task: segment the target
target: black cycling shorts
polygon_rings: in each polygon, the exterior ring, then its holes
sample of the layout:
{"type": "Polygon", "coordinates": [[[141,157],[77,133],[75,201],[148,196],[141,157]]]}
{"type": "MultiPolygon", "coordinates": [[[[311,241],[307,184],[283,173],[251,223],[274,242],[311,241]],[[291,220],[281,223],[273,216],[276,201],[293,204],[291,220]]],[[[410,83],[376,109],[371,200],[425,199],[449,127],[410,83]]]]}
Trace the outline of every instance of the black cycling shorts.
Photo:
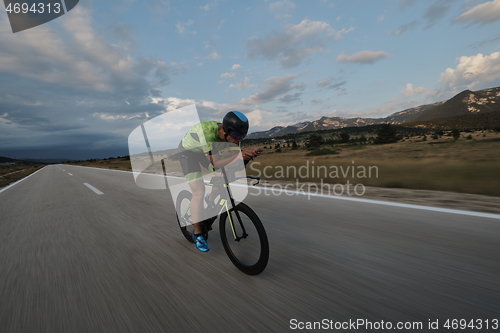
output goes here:
{"type": "Polygon", "coordinates": [[[191,182],[202,178],[201,166],[210,171],[210,172],[214,171],[214,168],[204,153],[194,152],[183,148],[182,145],[179,145],[179,149],[178,158],[181,165],[182,170],[187,182],[191,182]]]}

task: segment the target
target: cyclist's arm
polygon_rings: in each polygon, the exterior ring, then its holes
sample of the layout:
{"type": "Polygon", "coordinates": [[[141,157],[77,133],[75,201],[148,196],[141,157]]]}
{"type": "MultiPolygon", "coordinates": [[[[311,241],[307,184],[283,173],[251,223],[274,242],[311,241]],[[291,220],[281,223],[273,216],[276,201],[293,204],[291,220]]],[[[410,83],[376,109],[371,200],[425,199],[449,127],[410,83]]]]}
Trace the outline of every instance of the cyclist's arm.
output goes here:
{"type": "MultiPolygon", "coordinates": [[[[206,153],[207,157],[216,170],[217,169],[224,167],[236,160],[239,155],[240,151],[237,147],[236,149],[230,151],[231,156],[222,158],[219,154],[212,154],[211,150],[210,152],[206,153]]],[[[254,148],[248,148],[240,152],[244,161],[245,167],[248,162],[261,153],[261,150],[254,148]]]]}
{"type": "Polygon", "coordinates": [[[235,160],[239,154],[238,155],[238,151],[231,151],[231,156],[223,158],[218,154],[208,154],[207,156],[211,163],[214,167],[215,169],[219,169],[227,165],[235,160]]]}

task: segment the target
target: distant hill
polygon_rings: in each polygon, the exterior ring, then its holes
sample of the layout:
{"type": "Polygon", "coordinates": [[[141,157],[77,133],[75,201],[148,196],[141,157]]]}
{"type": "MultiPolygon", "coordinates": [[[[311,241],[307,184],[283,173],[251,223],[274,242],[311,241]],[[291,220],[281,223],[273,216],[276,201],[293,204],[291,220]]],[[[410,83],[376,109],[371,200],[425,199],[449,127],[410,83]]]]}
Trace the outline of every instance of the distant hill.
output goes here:
{"type": "Polygon", "coordinates": [[[46,164],[56,164],[65,162],[69,161],[73,161],[72,160],[59,158],[60,159],[32,159],[22,158],[24,159],[20,159],[20,161],[24,161],[29,163],[46,164]]]}
{"type": "Polygon", "coordinates": [[[413,122],[424,122],[433,119],[441,119],[464,115],[471,115],[488,113],[493,111],[500,110],[500,87],[472,92],[474,91],[466,90],[458,94],[449,100],[407,109],[394,113],[386,118],[361,118],[323,117],[315,121],[299,123],[285,127],[275,127],[267,131],[255,132],[248,135],[247,138],[252,139],[277,137],[292,133],[298,133],[323,130],[338,129],[348,127],[360,127],[384,123],[399,124],[403,124],[413,122]]]}
{"type": "Polygon", "coordinates": [[[466,114],[450,117],[433,119],[425,121],[417,121],[403,124],[403,126],[408,127],[432,129],[440,129],[444,130],[459,129],[479,129],[486,128],[490,129],[495,128],[500,128],[500,110],[492,111],[491,112],[470,114],[466,114]]]}
{"type": "Polygon", "coordinates": [[[379,123],[377,119],[367,118],[353,118],[333,117],[329,118],[327,117],[323,117],[318,120],[311,122],[303,128],[302,132],[323,130],[328,129],[334,129],[346,127],[360,127],[379,123]]]}
{"type": "Polygon", "coordinates": [[[6,157],[4,157],[0,156],[0,163],[16,162],[17,160],[6,157]]]}
{"type": "Polygon", "coordinates": [[[397,112],[385,118],[382,118],[383,122],[388,122],[394,124],[398,124],[415,121],[420,115],[437,107],[445,103],[445,101],[441,101],[433,104],[422,105],[417,107],[406,109],[402,111],[397,112]]]}
{"type": "Polygon", "coordinates": [[[247,138],[253,139],[251,138],[272,137],[276,137],[303,132],[308,130],[303,129],[308,126],[311,122],[307,121],[284,127],[282,126],[278,126],[274,127],[267,131],[261,132],[255,132],[248,135],[247,138]]]}
{"type": "Polygon", "coordinates": [[[463,91],[444,103],[433,108],[431,108],[420,113],[418,117],[415,118],[415,121],[425,121],[438,118],[444,118],[479,113],[483,113],[500,110],[500,88],[493,88],[474,92],[469,90],[463,91]]]}
{"type": "Polygon", "coordinates": [[[0,156],[0,166],[3,165],[3,166],[10,165],[17,165],[36,164],[45,164],[45,163],[33,161],[25,160],[14,159],[0,156]]]}

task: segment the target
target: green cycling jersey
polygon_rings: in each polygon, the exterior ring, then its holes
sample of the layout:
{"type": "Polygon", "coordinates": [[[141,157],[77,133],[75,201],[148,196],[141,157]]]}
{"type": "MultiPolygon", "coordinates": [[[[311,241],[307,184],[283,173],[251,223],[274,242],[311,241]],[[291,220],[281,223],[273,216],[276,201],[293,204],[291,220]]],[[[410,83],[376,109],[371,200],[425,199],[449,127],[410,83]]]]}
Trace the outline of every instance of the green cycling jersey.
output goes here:
{"type": "MultiPolygon", "coordinates": [[[[181,142],[184,149],[194,152],[207,154],[205,155],[211,154],[212,150],[212,143],[219,142],[226,142],[220,139],[219,134],[218,136],[220,122],[214,121],[202,121],[189,129],[183,138],[181,142]]],[[[232,150],[235,148],[239,150],[240,146],[230,149],[232,150]]]]}

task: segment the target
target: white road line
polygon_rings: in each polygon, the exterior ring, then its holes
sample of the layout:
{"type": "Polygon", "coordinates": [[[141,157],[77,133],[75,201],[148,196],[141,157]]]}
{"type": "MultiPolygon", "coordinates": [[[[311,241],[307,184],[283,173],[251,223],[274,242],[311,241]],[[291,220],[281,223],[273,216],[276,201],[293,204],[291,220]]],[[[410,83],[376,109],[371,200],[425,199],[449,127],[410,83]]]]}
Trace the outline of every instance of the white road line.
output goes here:
{"type": "Polygon", "coordinates": [[[87,183],[82,183],[97,194],[100,195],[104,194],[104,193],[100,191],[91,185],[87,183]]]}
{"type": "MultiPolygon", "coordinates": [[[[500,219],[500,214],[486,213],[471,211],[435,207],[419,205],[399,203],[396,202],[382,201],[370,199],[355,198],[340,196],[300,192],[281,189],[275,189],[276,192],[284,192],[313,197],[321,197],[340,200],[350,201],[389,206],[423,210],[430,211],[453,214],[487,218],[496,219],[500,219]]],[[[80,166],[72,166],[76,167],[87,168],[107,171],[122,172],[133,173],[132,171],[118,170],[100,168],[80,166]]],[[[165,177],[164,175],[156,174],[149,174],[152,176],[161,177],[165,177]]],[[[170,178],[180,179],[184,177],[167,176],[170,178]]],[[[243,186],[245,185],[233,184],[236,186],[243,186]]],[[[261,186],[260,188],[261,192],[263,190],[261,186]]]]}
{"type": "Polygon", "coordinates": [[[17,184],[30,177],[47,167],[46,165],[45,167],[44,167],[29,175],[15,182],[0,190],[0,194],[1,193],[17,184]]]}
{"type": "Polygon", "coordinates": [[[71,173],[68,173],[68,175],[73,176],[71,173]]]}
{"type": "MultiPolygon", "coordinates": [[[[310,196],[322,197],[336,199],[341,200],[358,202],[381,205],[414,209],[439,212],[446,213],[456,214],[469,216],[490,218],[495,219],[500,219],[500,215],[498,214],[477,212],[437,207],[417,205],[413,204],[398,203],[394,202],[384,201],[370,199],[356,198],[341,196],[318,194],[311,193],[310,196]]],[[[301,193],[293,191],[287,191],[290,193],[308,195],[307,193],[301,193]]]]}

